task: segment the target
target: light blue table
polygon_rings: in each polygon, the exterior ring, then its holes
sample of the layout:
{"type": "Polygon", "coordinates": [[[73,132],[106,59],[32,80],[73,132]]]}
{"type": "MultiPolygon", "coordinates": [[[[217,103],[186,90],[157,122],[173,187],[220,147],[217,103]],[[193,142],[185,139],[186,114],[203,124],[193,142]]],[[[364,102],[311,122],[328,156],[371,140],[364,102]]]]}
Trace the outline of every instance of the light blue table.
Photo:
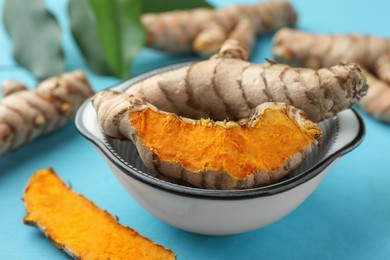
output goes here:
{"type": "MultiPolygon", "coordinates": [[[[287,217],[263,229],[239,235],[222,237],[210,237],[191,234],[169,226],[155,218],[138,205],[120,186],[105,163],[92,146],[78,134],[73,124],[49,136],[42,138],[23,148],[0,159],[0,259],[66,259],[67,255],[57,249],[37,229],[23,224],[25,209],[21,200],[24,188],[29,178],[37,169],[51,167],[55,168],[63,180],[72,183],[73,189],[89,198],[102,208],[119,217],[122,224],[130,226],[145,236],[173,250],[180,259],[390,259],[390,126],[378,122],[363,114],[367,129],[367,135],[362,145],[339,161],[311,197],[301,206],[287,217]]],[[[300,16],[298,27],[305,30],[326,33],[358,32],[390,37],[389,20],[390,1],[345,1],[335,0],[319,1],[297,1],[294,4],[300,16]]],[[[60,19],[61,27],[66,31],[63,38],[66,54],[66,70],[72,70],[78,68],[88,72],[91,83],[96,91],[106,88],[119,82],[115,78],[95,76],[86,67],[68,31],[65,0],[47,1],[54,14],[60,19]]],[[[0,29],[0,80],[12,78],[20,80],[32,87],[35,82],[29,73],[15,63],[11,55],[11,44],[1,24],[0,29]]],[[[155,67],[190,59],[194,57],[176,57],[150,50],[144,50],[139,56],[134,67],[134,75],[155,67]]],[[[264,58],[271,57],[271,36],[261,38],[251,60],[264,63],[264,58]]],[[[213,1],[213,4],[235,2],[241,1],[213,1]]],[[[0,11],[4,3],[0,0],[0,11]]]]}

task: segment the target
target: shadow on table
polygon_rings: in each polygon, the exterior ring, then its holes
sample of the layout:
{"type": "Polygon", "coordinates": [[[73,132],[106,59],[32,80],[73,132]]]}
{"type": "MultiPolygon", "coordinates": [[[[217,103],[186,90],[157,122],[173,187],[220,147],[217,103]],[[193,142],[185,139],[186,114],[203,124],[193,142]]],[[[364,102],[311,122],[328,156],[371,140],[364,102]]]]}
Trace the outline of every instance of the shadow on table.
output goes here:
{"type": "Polygon", "coordinates": [[[26,239],[33,242],[37,252],[40,254],[36,254],[34,255],[38,255],[43,258],[48,259],[69,259],[69,256],[63,251],[57,248],[56,247],[38,228],[32,226],[30,227],[26,227],[26,229],[30,229],[26,235],[26,239]]]}
{"type": "MultiPolygon", "coordinates": [[[[0,176],[6,173],[6,172],[11,173],[15,171],[20,167],[28,163],[33,163],[38,164],[44,160],[47,161],[53,161],[58,160],[58,154],[64,154],[64,150],[65,151],[71,152],[71,150],[66,150],[70,147],[76,142],[78,138],[82,139],[81,138],[76,129],[74,124],[70,124],[52,133],[44,136],[43,136],[7,154],[0,158],[0,176]]],[[[42,165],[43,168],[48,166],[42,165]]]]}

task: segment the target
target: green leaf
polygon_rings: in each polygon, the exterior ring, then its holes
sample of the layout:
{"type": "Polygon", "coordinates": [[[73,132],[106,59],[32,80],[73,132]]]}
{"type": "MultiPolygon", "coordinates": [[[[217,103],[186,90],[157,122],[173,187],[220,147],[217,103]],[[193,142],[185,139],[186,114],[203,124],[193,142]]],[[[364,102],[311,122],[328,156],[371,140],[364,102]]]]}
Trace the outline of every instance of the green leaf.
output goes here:
{"type": "Polygon", "coordinates": [[[145,31],[140,21],[141,11],[141,5],[139,0],[89,0],[90,6],[95,18],[98,33],[103,49],[106,58],[110,67],[115,75],[123,79],[128,78],[132,63],[134,59],[143,46],[145,38],[145,31]]]}
{"type": "Polygon", "coordinates": [[[64,71],[64,58],[61,46],[61,33],[59,25],[54,17],[45,7],[43,0],[6,0],[4,4],[3,13],[5,27],[13,43],[13,55],[16,61],[29,70],[37,78],[42,79],[59,74],[64,71]]]}
{"type": "Polygon", "coordinates": [[[190,9],[203,7],[204,8],[212,8],[212,7],[207,1],[203,0],[181,0],[183,1],[177,0],[142,0],[143,10],[144,13],[153,13],[170,11],[178,9],[190,9]]]}
{"type": "Polygon", "coordinates": [[[89,5],[88,0],[69,0],[68,11],[70,25],[73,36],[81,52],[90,68],[95,72],[99,74],[106,75],[112,75],[112,72],[109,67],[105,58],[102,46],[99,40],[98,32],[97,31],[93,14],[91,12],[89,5]]]}

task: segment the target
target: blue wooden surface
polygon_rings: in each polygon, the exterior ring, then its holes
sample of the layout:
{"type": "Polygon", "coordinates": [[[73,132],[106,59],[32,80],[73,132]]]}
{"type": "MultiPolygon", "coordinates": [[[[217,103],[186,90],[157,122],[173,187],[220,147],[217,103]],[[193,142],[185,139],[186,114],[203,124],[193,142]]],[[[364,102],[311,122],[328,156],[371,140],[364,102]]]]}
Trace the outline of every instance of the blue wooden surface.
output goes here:
{"type": "MultiPolygon", "coordinates": [[[[55,168],[63,180],[72,183],[73,189],[89,198],[102,208],[119,217],[122,224],[132,227],[145,236],[173,250],[182,259],[390,259],[390,126],[378,122],[363,114],[367,129],[366,139],[360,147],[343,158],[331,170],[321,185],[305,203],[287,217],[265,228],[240,235],[220,237],[210,237],[191,234],[166,225],[142,209],[120,186],[106,164],[91,145],[78,134],[73,123],[53,134],[40,139],[0,159],[0,259],[67,259],[66,255],[54,247],[37,229],[23,224],[25,209],[21,200],[24,188],[28,180],[37,169],[51,167],[55,168]]],[[[331,33],[357,32],[390,37],[389,24],[390,1],[341,1],[337,0],[319,1],[292,1],[300,16],[298,28],[314,32],[331,33]]],[[[66,70],[85,69],[96,92],[117,83],[118,79],[94,75],[85,65],[69,33],[66,12],[67,0],[52,0],[46,1],[50,9],[58,18],[64,31],[63,40],[66,56],[66,70]]],[[[12,45],[1,24],[0,27],[0,81],[11,78],[20,80],[32,87],[36,81],[29,73],[16,64],[12,57],[12,45]]],[[[156,51],[145,49],[136,60],[133,73],[137,74],[155,67],[190,59],[194,57],[176,57],[156,51]]],[[[254,62],[263,62],[265,57],[271,57],[271,36],[265,36],[260,39],[252,57],[254,62]]],[[[221,1],[213,0],[214,5],[220,6],[231,3],[249,3],[255,1],[221,1]]],[[[4,1],[0,0],[0,12],[4,1]]]]}

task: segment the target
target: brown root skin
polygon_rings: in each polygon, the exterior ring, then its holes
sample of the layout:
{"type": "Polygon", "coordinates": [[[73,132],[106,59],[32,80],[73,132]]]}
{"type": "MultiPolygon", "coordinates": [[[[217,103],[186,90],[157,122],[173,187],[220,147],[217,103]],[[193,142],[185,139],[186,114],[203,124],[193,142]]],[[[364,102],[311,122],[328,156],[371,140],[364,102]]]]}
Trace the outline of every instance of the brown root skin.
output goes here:
{"type": "Polygon", "coordinates": [[[211,55],[217,51],[227,37],[227,32],[226,34],[225,29],[223,26],[216,22],[210,22],[212,23],[202,30],[194,40],[193,44],[193,48],[195,52],[203,56],[207,57],[211,55]]]}
{"type": "Polygon", "coordinates": [[[350,107],[365,95],[368,87],[365,79],[359,67],[353,63],[341,63],[332,67],[317,70],[302,68],[293,68],[286,65],[274,63],[260,64],[255,64],[241,60],[221,57],[191,64],[191,65],[151,77],[129,88],[126,92],[154,105],[164,111],[175,113],[179,115],[191,118],[205,118],[209,117],[215,120],[237,120],[248,116],[253,108],[265,102],[282,102],[296,107],[308,114],[310,120],[317,122],[331,117],[341,111],[350,107]]]}
{"type": "Polygon", "coordinates": [[[72,257],[76,259],[175,259],[174,253],[167,249],[142,236],[134,230],[118,223],[116,219],[106,211],[102,210],[85,197],[74,192],[57,176],[53,169],[38,170],[28,182],[23,199],[24,201],[27,213],[24,219],[25,224],[38,227],[56,247],[64,251],[72,257]]]}
{"type": "Polygon", "coordinates": [[[378,63],[381,59],[383,64],[387,63],[385,58],[390,52],[390,39],[376,37],[372,36],[355,34],[343,35],[323,35],[304,32],[287,28],[282,28],[273,36],[273,54],[276,59],[290,64],[294,63],[300,66],[309,67],[315,69],[332,66],[342,61],[356,62],[368,70],[374,72],[380,68],[378,63]]]}
{"type": "Polygon", "coordinates": [[[244,49],[247,54],[246,56],[242,57],[236,57],[232,54],[231,58],[237,58],[245,60],[248,60],[248,57],[251,52],[253,46],[255,41],[256,33],[256,28],[254,23],[249,18],[245,19],[245,18],[239,21],[236,26],[230,34],[227,40],[225,40],[221,47],[227,42],[230,41],[235,41],[244,49]]]}
{"type": "Polygon", "coordinates": [[[375,65],[374,71],[379,78],[379,79],[383,80],[386,84],[390,85],[390,50],[389,53],[386,55],[378,59],[375,65]]]}
{"type": "Polygon", "coordinates": [[[336,63],[341,59],[359,63],[365,69],[364,74],[367,78],[368,83],[370,87],[366,97],[361,99],[360,106],[371,116],[385,122],[390,123],[390,39],[376,37],[364,35],[318,35],[285,28],[278,31],[274,37],[274,56],[280,61],[300,66],[305,66],[313,68],[317,68],[325,66],[329,66],[336,63]]]}
{"type": "Polygon", "coordinates": [[[363,71],[367,79],[370,89],[365,97],[360,100],[359,104],[368,114],[377,119],[390,124],[390,85],[386,84],[384,81],[380,80],[373,75],[367,71],[363,71]]]}
{"type": "Polygon", "coordinates": [[[318,126],[307,119],[305,114],[300,110],[282,103],[265,103],[255,108],[250,118],[242,119],[239,123],[228,121],[213,121],[208,119],[194,120],[158,110],[157,108],[125,93],[110,91],[104,91],[96,94],[92,101],[95,108],[100,125],[104,133],[115,138],[125,138],[130,140],[134,143],[143,162],[148,169],[160,176],[185,182],[195,187],[211,189],[246,189],[275,183],[294,169],[317,144],[322,133],[318,126]],[[283,151],[270,151],[270,146],[283,147],[283,151]],[[167,147],[165,143],[171,143],[172,150],[167,147]],[[255,140],[249,139],[251,135],[255,136],[255,140]],[[269,139],[272,145],[262,138],[269,139]],[[180,143],[186,143],[185,148],[180,143]],[[176,138],[174,142],[169,138],[176,138]],[[153,133],[157,128],[159,132],[153,133]],[[280,145],[274,144],[282,141],[280,145]],[[237,157],[239,162],[233,160],[237,157]]]}
{"type": "Polygon", "coordinates": [[[5,96],[0,102],[0,156],[5,154],[35,139],[40,136],[51,132],[59,128],[72,120],[78,108],[85,99],[93,95],[91,87],[84,73],[80,71],[75,71],[70,73],[65,73],[57,77],[50,78],[42,82],[33,90],[28,90],[19,83],[15,82],[7,82],[3,83],[3,92],[5,96]]]}
{"type": "Polygon", "coordinates": [[[215,10],[205,9],[195,9],[187,11],[176,11],[157,14],[146,14],[142,16],[142,22],[147,32],[147,45],[151,47],[173,53],[186,53],[194,51],[199,54],[209,56],[215,53],[221,46],[225,40],[230,39],[238,40],[250,54],[250,48],[256,35],[259,35],[286,26],[292,26],[296,23],[297,17],[296,12],[288,1],[270,2],[261,3],[250,6],[231,6],[215,10]]]}
{"type": "Polygon", "coordinates": [[[12,80],[6,80],[2,82],[1,87],[3,97],[5,97],[19,91],[26,90],[28,90],[28,88],[20,82],[12,80]]]}
{"type": "Polygon", "coordinates": [[[232,39],[228,39],[223,43],[221,47],[218,51],[217,53],[210,57],[210,59],[227,58],[237,59],[244,60],[248,60],[248,51],[246,48],[242,47],[239,41],[232,39]]]}

